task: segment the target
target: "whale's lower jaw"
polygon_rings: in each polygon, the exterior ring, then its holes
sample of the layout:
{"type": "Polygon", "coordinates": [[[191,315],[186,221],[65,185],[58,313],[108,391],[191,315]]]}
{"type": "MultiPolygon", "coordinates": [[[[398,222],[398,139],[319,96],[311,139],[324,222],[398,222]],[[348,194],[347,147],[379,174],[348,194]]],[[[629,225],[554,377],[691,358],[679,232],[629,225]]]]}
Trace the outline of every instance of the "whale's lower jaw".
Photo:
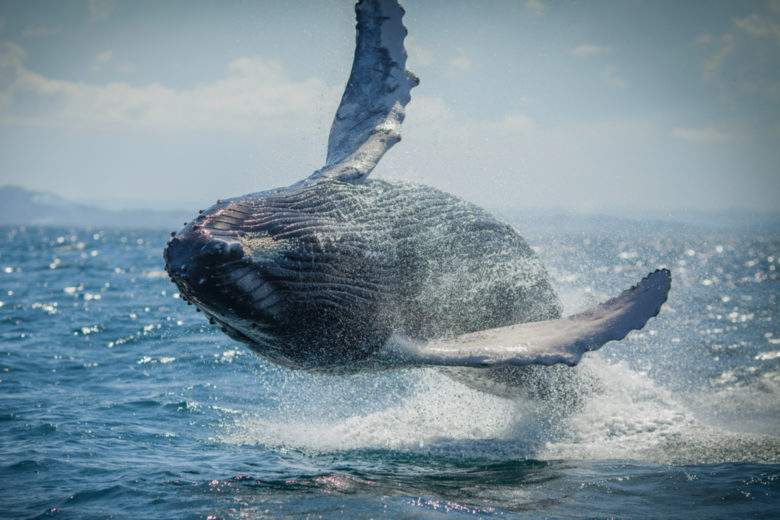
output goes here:
{"type": "MultiPolygon", "coordinates": [[[[239,278],[245,269],[245,263],[235,259],[204,256],[196,253],[205,248],[213,247],[201,241],[185,235],[174,238],[165,250],[166,268],[171,279],[178,288],[182,298],[188,305],[192,305],[206,316],[210,324],[218,326],[220,330],[232,339],[243,343],[255,352],[277,364],[293,368],[300,368],[299,364],[285,355],[285,346],[280,336],[275,331],[271,321],[270,313],[273,309],[269,306],[264,306],[262,301],[235,298],[238,294],[230,289],[235,286],[224,283],[226,279],[239,278]]],[[[252,277],[245,274],[244,279],[252,277]]]]}
{"type": "Polygon", "coordinates": [[[232,338],[247,344],[257,351],[275,350],[276,336],[272,330],[273,317],[279,300],[271,283],[261,277],[260,273],[246,256],[240,244],[211,236],[208,229],[196,223],[187,225],[170,240],[164,252],[165,266],[171,279],[179,289],[182,299],[204,313],[212,324],[219,325],[222,330],[232,338]]]}

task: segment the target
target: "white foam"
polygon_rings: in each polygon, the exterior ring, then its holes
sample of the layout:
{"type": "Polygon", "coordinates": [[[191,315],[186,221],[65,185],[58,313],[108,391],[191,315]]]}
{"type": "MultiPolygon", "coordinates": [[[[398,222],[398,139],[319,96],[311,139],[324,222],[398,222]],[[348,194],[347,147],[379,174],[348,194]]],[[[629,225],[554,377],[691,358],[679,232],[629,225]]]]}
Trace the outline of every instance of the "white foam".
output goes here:
{"type": "Polygon", "coordinates": [[[343,418],[330,419],[322,415],[298,410],[290,412],[297,407],[279,407],[288,411],[281,417],[270,418],[266,417],[242,417],[223,439],[228,442],[258,443],[271,447],[291,448],[319,452],[359,449],[412,449],[429,446],[437,441],[496,438],[505,436],[513,428],[516,403],[472,390],[433,370],[420,370],[420,376],[413,390],[397,404],[380,411],[343,418]]]}
{"type": "MultiPolygon", "coordinates": [[[[611,363],[596,355],[591,355],[578,367],[584,377],[596,378],[598,390],[586,397],[573,413],[561,414],[559,408],[546,403],[507,400],[470,389],[432,369],[416,371],[417,381],[411,391],[383,410],[343,417],[329,416],[321,411],[304,410],[290,402],[280,406],[278,415],[259,414],[239,416],[222,437],[223,442],[259,444],[278,449],[293,449],[316,453],[363,449],[382,449],[424,451],[443,449],[458,450],[465,455],[494,458],[573,459],[619,459],[661,463],[705,463],[723,461],[746,461],[767,462],[780,460],[780,439],[766,435],[738,434],[700,420],[671,392],[655,384],[651,379],[621,363],[611,363]]],[[[297,392],[282,399],[300,399],[302,394],[297,392]]]]}
{"type": "MultiPolygon", "coordinates": [[[[425,451],[440,449],[469,456],[504,459],[515,458],[582,460],[622,459],[656,463],[711,463],[726,461],[780,462],[780,409],[780,377],[773,371],[747,385],[744,381],[717,387],[705,387],[685,393],[675,393],[654,382],[649,376],[621,362],[608,361],[598,353],[589,353],[575,369],[595,389],[576,404],[509,400],[473,390],[433,369],[380,374],[362,374],[348,378],[286,375],[283,394],[274,411],[238,416],[221,438],[228,443],[257,443],[277,449],[293,449],[316,453],[363,449],[383,449],[425,451]],[[383,409],[357,414],[356,398],[385,405],[383,409]],[[409,385],[387,385],[387,378],[397,377],[409,385]],[[761,415],[751,422],[750,415],[761,415]]],[[[588,287],[567,287],[560,296],[567,312],[576,312],[606,297],[588,287]]]]}

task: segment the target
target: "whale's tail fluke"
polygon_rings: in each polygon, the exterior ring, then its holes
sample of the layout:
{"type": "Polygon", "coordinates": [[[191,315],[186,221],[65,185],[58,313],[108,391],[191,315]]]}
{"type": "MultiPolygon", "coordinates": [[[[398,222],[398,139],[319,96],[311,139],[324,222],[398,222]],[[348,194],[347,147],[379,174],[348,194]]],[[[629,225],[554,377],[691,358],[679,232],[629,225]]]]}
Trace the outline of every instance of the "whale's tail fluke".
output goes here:
{"type": "Polygon", "coordinates": [[[382,354],[391,360],[393,365],[484,367],[500,366],[549,365],[561,363],[572,366],[577,364],[585,353],[599,348],[608,342],[622,339],[631,331],[641,329],[649,319],[657,315],[666,299],[671,285],[671,275],[668,269],[661,269],[650,274],[633,287],[613,298],[584,312],[561,319],[526,323],[469,333],[449,339],[431,341],[423,344],[401,340],[390,343],[382,354]]]}
{"type": "Polygon", "coordinates": [[[357,26],[356,47],[350,76],[330,131],[326,164],[323,168],[312,174],[311,179],[328,178],[343,180],[360,180],[369,175],[386,151],[400,140],[400,128],[410,96],[411,89],[418,84],[418,79],[406,69],[407,56],[403,42],[407,32],[402,23],[403,10],[396,0],[360,0],[356,6],[357,26]]]}

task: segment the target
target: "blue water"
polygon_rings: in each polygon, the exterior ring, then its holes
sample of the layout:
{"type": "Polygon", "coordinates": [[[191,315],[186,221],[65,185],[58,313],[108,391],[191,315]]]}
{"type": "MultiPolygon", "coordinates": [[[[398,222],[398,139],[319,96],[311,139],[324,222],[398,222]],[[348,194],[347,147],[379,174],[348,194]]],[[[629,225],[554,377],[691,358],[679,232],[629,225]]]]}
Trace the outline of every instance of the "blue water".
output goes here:
{"type": "Polygon", "coordinates": [[[591,389],[575,402],[510,401],[470,390],[432,369],[333,377],[293,372],[269,364],[205,324],[203,317],[182,301],[162,271],[163,232],[28,228],[0,228],[0,517],[121,518],[242,518],[330,516],[363,517],[554,517],[780,518],[780,330],[777,304],[780,237],[749,232],[714,231],[637,233],[561,234],[532,242],[551,270],[567,311],[576,311],[631,284],[654,267],[670,266],[674,279],[667,307],[644,331],[587,356],[578,368],[591,389]]]}

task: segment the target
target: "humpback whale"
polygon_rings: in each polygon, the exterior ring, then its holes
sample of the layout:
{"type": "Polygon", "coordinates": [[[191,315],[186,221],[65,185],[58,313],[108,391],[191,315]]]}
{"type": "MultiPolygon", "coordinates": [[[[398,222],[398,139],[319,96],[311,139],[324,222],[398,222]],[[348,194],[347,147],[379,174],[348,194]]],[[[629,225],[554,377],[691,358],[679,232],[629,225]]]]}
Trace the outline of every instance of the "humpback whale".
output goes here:
{"type": "Polygon", "coordinates": [[[670,290],[671,277],[668,269],[657,270],[617,296],[584,312],[561,318],[562,309],[549,275],[536,254],[516,230],[475,205],[425,185],[368,178],[382,156],[401,139],[400,129],[417,77],[406,69],[404,11],[395,0],[361,0],[356,4],[357,36],[352,70],[331,128],[324,166],[296,184],[219,201],[173,235],[164,252],[166,270],[184,298],[227,334],[269,360],[291,368],[338,373],[420,366],[441,366],[457,377],[466,373],[472,383],[483,375],[505,380],[522,380],[527,371],[550,365],[576,365],[584,354],[641,328],[658,313],[670,290]]]}

